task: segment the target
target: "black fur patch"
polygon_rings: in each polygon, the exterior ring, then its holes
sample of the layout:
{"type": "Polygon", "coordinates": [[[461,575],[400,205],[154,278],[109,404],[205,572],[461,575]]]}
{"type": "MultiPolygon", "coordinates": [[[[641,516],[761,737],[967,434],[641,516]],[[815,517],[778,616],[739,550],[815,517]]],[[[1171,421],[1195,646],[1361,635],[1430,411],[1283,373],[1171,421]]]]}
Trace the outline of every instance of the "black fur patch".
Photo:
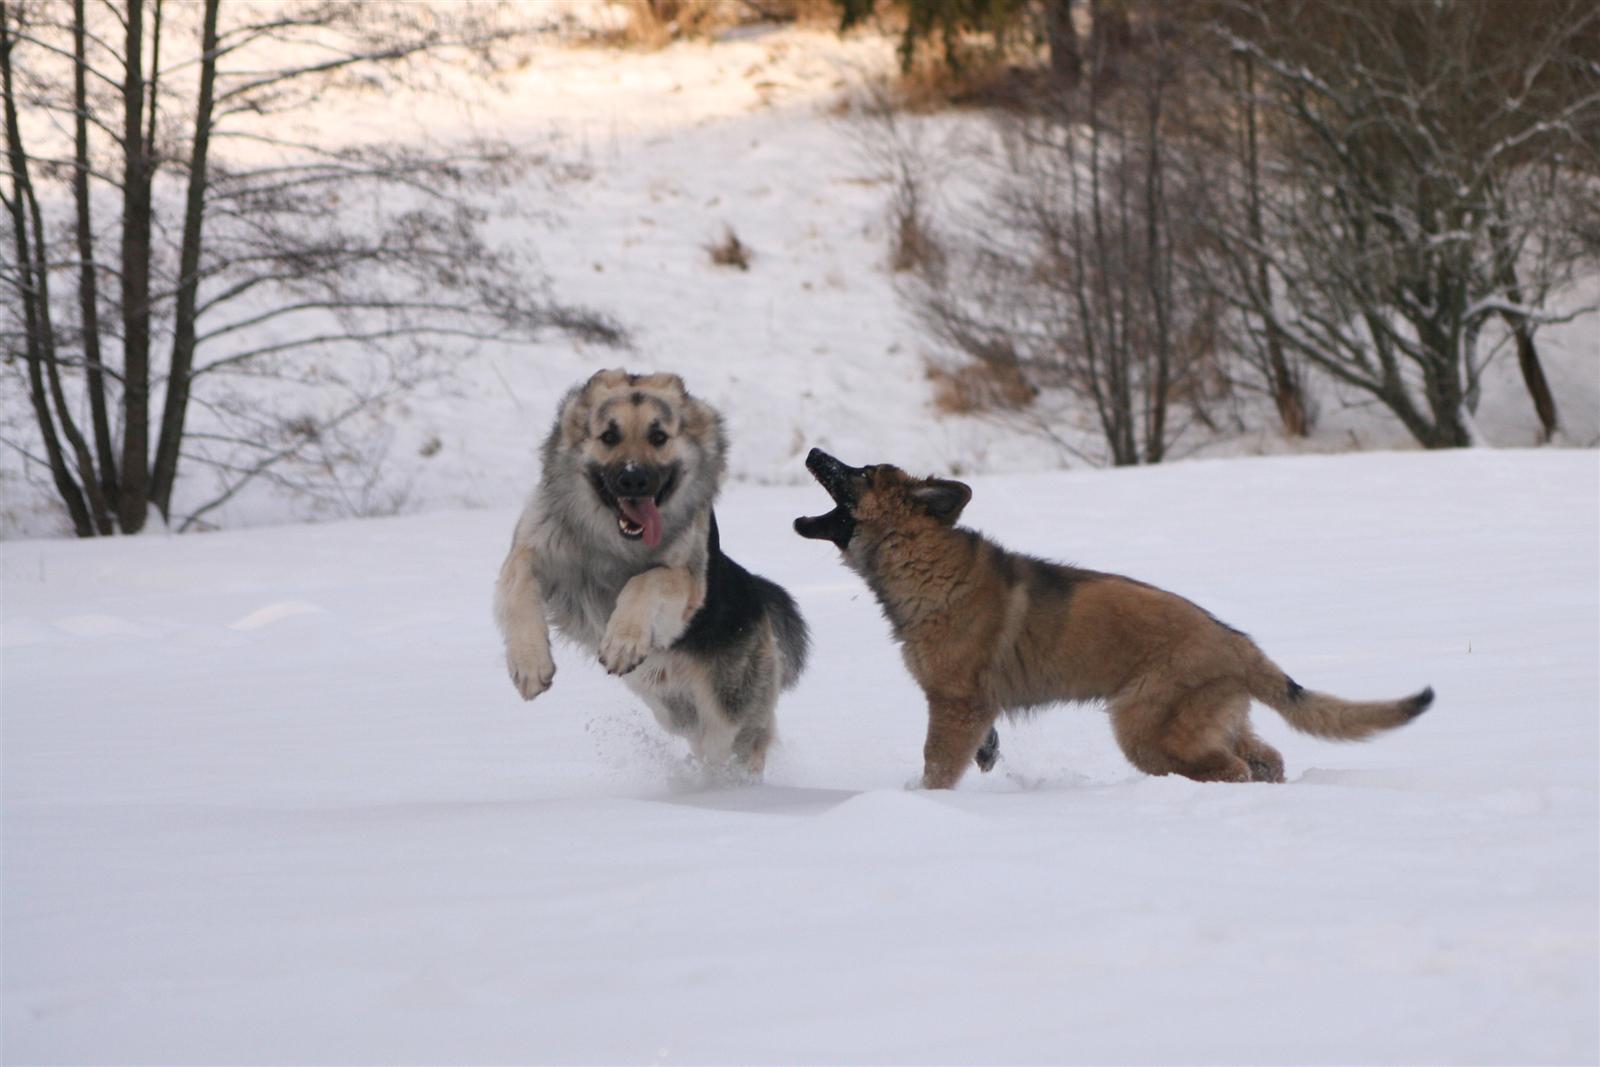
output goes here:
{"type": "Polygon", "coordinates": [[[1291,702],[1298,702],[1302,697],[1304,693],[1304,688],[1291,678],[1285,675],[1284,679],[1286,688],[1287,699],[1291,702]]]}
{"type": "Polygon", "coordinates": [[[1435,699],[1434,689],[1430,686],[1408,699],[1408,717],[1413,718],[1419,716],[1429,708],[1435,699]]]}
{"type": "Polygon", "coordinates": [[[777,629],[792,640],[797,633],[800,637],[797,659],[804,661],[805,629],[792,598],[778,585],[748,571],[722,552],[715,512],[710,515],[706,572],[706,600],[672,648],[697,653],[708,653],[725,649],[749,637],[765,615],[772,615],[777,629]]]}
{"type": "Polygon", "coordinates": [[[973,758],[981,772],[987,773],[992,769],[998,759],[999,741],[997,729],[992,727],[973,758]]]}
{"type": "Polygon", "coordinates": [[[1008,589],[1015,586],[1019,582],[1021,570],[1020,561],[1016,555],[994,545],[994,553],[993,562],[997,572],[1008,589]]]}
{"type": "Polygon", "coordinates": [[[617,498],[611,493],[606,484],[606,471],[603,465],[596,463],[586,465],[585,472],[597,496],[606,507],[614,511],[618,509],[617,498]]]}
{"type": "Polygon", "coordinates": [[[1018,562],[1031,597],[1038,599],[1068,599],[1080,583],[1103,576],[1097,573],[1029,556],[1018,556],[1018,562]]]}

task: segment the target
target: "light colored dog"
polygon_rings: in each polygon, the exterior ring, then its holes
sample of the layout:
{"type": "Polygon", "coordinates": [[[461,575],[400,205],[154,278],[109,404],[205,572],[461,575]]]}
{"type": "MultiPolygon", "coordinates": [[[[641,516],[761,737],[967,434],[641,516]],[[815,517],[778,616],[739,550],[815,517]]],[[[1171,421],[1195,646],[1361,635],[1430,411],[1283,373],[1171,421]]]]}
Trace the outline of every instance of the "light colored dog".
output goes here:
{"type": "Polygon", "coordinates": [[[712,506],[724,476],[726,444],[719,417],[710,406],[688,394],[678,375],[601,371],[566,396],[543,447],[541,482],[519,520],[496,586],[495,614],[505,641],[508,672],[521,695],[531,701],[551,686],[555,672],[548,626],[594,655],[647,703],[665,729],[687,738],[695,755],[712,764],[734,762],[759,776],[774,732],[774,711],[779,691],[795,683],[804,665],[809,635],[792,599],[780,586],[745,570],[722,552],[712,506]]]}

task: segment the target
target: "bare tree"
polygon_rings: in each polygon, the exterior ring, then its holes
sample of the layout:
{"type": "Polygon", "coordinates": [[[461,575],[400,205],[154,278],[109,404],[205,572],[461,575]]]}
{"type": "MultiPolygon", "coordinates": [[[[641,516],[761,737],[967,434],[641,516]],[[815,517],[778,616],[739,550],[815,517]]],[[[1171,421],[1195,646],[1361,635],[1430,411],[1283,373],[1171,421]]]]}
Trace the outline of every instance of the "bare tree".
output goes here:
{"type": "MultiPolygon", "coordinates": [[[[1189,83],[1190,92],[1206,93],[1214,108],[1212,118],[1189,126],[1180,162],[1190,171],[1192,188],[1205,191],[1203,213],[1202,237],[1184,263],[1197,285],[1213,293],[1221,305],[1233,305],[1233,314],[1224,316],[1218,327],[1240,362],[1230,373],[1235,386],[1265,391],[1273,401],[1282,431],[1290,437],[1307,437],[1315,425],[1316,411],[1306,389],[1305,359],[1287,344],[1275,319],[1254,309],[1277,307],[1271,257],[1267,256],[1266,201],[1275,192],[1263,170],[1263,130],[1256,89],[1256,62],[1249,53],[1207,55],[1213,77],[1189,83]],[[1240,230],[1248,237],[1243,243],[1234,239],[1240,230]]],[[[1202,33],[1190,37],[1191,48],[1209,43],[1202,33]]]]}
{"type": "MultiPolygon", "coordinates": [[[[939,233],[941,256],[915,275],[909,293],[918,316],[933,337],[951,349],[1044,389],[1062,390],[1086,402],[1094,415],[1110,464],[1160,463],[1186,428],[1174,416],[1174,399],[1189,393],[1194,369],[1209,352],[1215,309],[1178,268],[1179,253],[1192,239],[1187,190],[1175,185],[1178,172],[1167,160],[1172,134],[1173,85],[1182,56],[1155,16],[1121,24],[1144,36],[1137,61],[1108,33],[1090,34],[1089,71],[1109,70],[1099,49],[1118,46],[1117,77],[1091,76],[1077,90],[1053,78],[1026,112],[992,115],[998,148],[965,215],[939,233]]],[[[1064,444],[1060,428],[1042,427],[1064,444]]]]}
{"type": "Polygon", "coordinates": [[[1588,309],[1552,314],[1546,297],[1573,278],[1584,252],[1557,224],[1563,203],[1584,195],[1594,168],[1600,107],[1600,10],[1581,0],[1547,0],[1517,5],[1489,3],[1394,4],[1376,0],[1241,0],[1220,4],[1222,34],[1254,75],[1247,113],[1263,116],[1262,165],[1238,155],[1231,180],[1213,183],[1223,193],[1203,215],[1215,238],[1210,244],[1230,303],[1257,325],[1257,336],[1382,402],[1425,447],[1471,444],[1479,380],[1493,350],[1482,343],[1486,327],[1496,319],[1508,326],[1546,437],[1557,429],[1557,410],[1538,361],[1537,328],[1588,309]]]}
{"type": "Polygon", "coordinates": [[[442,145],[342,137],[316,128],[317,116],[340,100],[356,102],[437,84],[442,60],[484,71],[498,64],[519,30],[500,5],[406,5],[327,0],[193,5],[137,0],[93,5],[0,0],[0,88],[3,92],[7,168],[0,186],[7,240],[0,266],[0,346],[30,396],[33,441],[10,441],[44,466],[79,535],[138,531],[153,506],[169,523],[190,523],[258,478],[279,476],[312,453],[329,458],[328,441],[356,417],[439,371],[442,346],[451,340],[520,339],[553,328],[616,344],[622,332],[604,316],[555,303],[529,262],[486,238],[484,200],[528,173],[530,159],[506,145],[479,141],[442,145]],[[182,471],[197,462],[216,480],[179,502],[182,471]]]}

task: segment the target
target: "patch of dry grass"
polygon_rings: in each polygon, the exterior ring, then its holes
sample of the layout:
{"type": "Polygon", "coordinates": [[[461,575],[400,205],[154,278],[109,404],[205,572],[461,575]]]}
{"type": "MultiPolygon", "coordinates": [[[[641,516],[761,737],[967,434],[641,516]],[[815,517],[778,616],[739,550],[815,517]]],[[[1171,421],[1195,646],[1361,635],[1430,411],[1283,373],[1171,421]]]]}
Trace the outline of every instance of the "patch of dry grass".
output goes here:
{"type": "Polygon", "coordinates": [[[943,413],[961,415],[1000,411],[1020,411],[1031,405],[1040,392],[1027,379],[1020,366],[1013,360],[997,359],[993,361],[975,361],[953,366],[930,363],[926,373],[933,385],[935,406],[943,413]]]}
{"type": "Polygon", "coordinates": [[[743,243],[731,227],[725,227],[723,238],[719,241],[707,243],[705,247],[713,263],[720,266],[734,267],[742,271],[748,271],[753,254],[752,250],[743,243]]]}

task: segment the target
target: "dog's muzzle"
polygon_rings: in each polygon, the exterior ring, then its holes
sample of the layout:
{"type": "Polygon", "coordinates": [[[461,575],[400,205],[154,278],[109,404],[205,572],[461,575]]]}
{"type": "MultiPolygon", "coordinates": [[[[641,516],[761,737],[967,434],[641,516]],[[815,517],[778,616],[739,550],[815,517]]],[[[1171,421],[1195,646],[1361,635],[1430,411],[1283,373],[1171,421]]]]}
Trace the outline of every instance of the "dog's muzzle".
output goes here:
{"type": "Polygon", "coordinates": [[[809,453],[805,462],[807,468],[837,504],[848,506],[855,504],[857,499],[855,483],[866,475],[866,469],[850,467],[818,448],[813,448],[809,453]]]}
{"type": "Polygon", "coordinates": [[[842,549],[848,544],[856,525],[851,509],[858,500],[857,486],[866,473],[865,468],[852,468],[816,447],[807,455],[806,467],[835,502],[837,506],[825,515],[796,518],[794,528],[800,536],[812,539],[830,540],[842,549]]]}
{"type": "Polygon", "coordinates": [[[661,543],[663,524],[659,509],[671,494],[677,483],[677,469],[627,462],[605,467],[595,479],[605,503],[616,511],[619,533],[627,540],[641,540],[650,548],[661,543]]]}

